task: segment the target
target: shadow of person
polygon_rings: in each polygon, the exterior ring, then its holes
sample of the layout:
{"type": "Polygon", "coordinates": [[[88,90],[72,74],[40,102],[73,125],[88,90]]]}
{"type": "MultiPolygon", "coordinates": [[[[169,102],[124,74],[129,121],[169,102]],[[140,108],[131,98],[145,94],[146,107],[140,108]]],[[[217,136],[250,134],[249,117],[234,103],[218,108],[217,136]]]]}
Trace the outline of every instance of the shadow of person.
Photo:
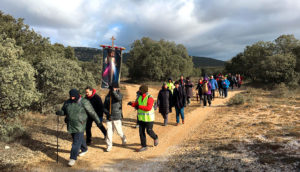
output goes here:
{"type": "MultiPolygon", "coordinates": [[[[27,140],[22,140],[21,143],[24,147],[26,147],[35,152],[41,152],[48,156],[50,158],[55,161],[57,160],[57,145],[55,144],[48,143],[37,140],[30,138],[25,139],[27,140]]],[[[66,164],[68,161],[68,160],[60,156],[58,156],[58,162],[66,164]]],[[[68,150],[60,149],[59,147],[58,152],[61,153],[70,153],[70,151],[68,150]]]]}

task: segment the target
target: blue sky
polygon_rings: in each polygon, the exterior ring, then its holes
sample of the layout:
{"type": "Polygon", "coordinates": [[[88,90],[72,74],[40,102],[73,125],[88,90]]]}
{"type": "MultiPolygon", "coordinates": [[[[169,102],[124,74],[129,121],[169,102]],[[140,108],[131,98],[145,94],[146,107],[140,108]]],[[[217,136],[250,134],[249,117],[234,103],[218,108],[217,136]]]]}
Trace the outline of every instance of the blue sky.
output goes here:
{"type": "Polygon", "coordinates": [[[176,42],[178,44],[182,44],[187,48],[190,55],[211,57],[222,60],[229,60],[238,53],[243,51],[246,45],[250,45],[258,41],[272,41],[282,34],[294,34],[298,40],[300,36],[300,0],[179,0],[65,0],[0,0],[0,10],[17,18],[25,18],[25,23],[30,25],[33,29],[45,37],[49,37],[52,43],[58,42],[68,46],[85,46],[99,48],[99,44],[111,44],[111,36],[116,37],[115,44],[129,49],[132,42],[145,36],[157,40],[163,39],[176,42]]]}

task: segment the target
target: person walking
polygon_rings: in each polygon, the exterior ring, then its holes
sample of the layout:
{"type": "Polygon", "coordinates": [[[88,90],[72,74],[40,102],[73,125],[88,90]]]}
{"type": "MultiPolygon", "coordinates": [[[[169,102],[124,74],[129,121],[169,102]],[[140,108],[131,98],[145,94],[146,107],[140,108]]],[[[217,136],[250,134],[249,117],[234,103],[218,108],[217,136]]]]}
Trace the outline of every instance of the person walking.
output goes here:
{"type": "Polygon", "coordinates": [[[174,108],[175,106],[176,114],[176,124],[178,127],[179,123],[179,113],[181,116],[182,124],[184,124],[184,108],[186,105],[186,96],[185,92],[181,87],[178,81],[176,81],[175,84],[175,88],[173,92],[172,101],[174,108]]]}
{"type": "Polygon", "coordinates": [[[173,95],[173,91],[175,87],[175,86],[172,80],[172,78],[169,78],[168,81],[167,86],[168,88],[171,92],[173,95]]]}
{"type": "Polygon", "coordinates": [[[224,93],[224,94],[225,99],[228,95],[228,89],[230,85],[230,83],[227,79],[227,77],[224,77],[222,80],[222,84],[221,82],[224,93]]]}
{"type": "Polygon", "coordinates": [[[224,96],[224,90],[222,84],[223,76],[221,75],[219,75],[218,80],[217,80],[219,92],[219,96],[223,98],[224,96]]]}
{"type": "MultiPolygon", "coordinates": [[[[96,90],[91,87],[87,86],[85,90],[86,94],[86,98],[89,100],[93,107],[101,123],[100,128],[99,128],[103,134],[105,139],[107,132],[107,131],[103,125],[102,126],[103,118],[103,104],[101,98],[96,92],[96,90]]],[[[90,117],[88,117],[86,125],[86,141],[87,145],[91,145],[92,141],[92,134],[91,132],[92,124],[94,120],[90,117]]]]}
{"type": "Polygon", "coordinates": [[[109,152],[112,150],[112,146],[113,146],[112,141],[113,133],[115,129],[117,133],[121,138],[122,140],[122,144],[125,145],[127,141],[126,137],[123,132],[122,127],[122,121],[121,121],[123,117],[122,112],[122,95],[118,89],[113,87],[110,87],[110,91],[109,92],[105,98],[104,105],[104,113],[106,114],[107,120],[106,124],[107,126],[107,135],[106,139],[107,147],[106,151],[109,152]]]}
{"type": "Polygon", "coordinates": [[[192,80],[191,82],[189,77],[187,77],[186,80],[185,84],[185,88],[187,99],[187,104],[188,106],[191,102],[191,98],[193,97],[193,85],[192,80]]]}
{"type": "Polygon", "coordinates": [[[211,106],[211,85],[209,81],[208,82],[208,78],[205,78],[203,84],[202,88],[203,98],[203,107],[206,107],[208,101],[209,106],[211,106]]]}
{"type": "Polygon", "coordinates": [[[214,100],[215,96],[215,90],[219,89],[218,88],[218,84],[216,80],[215,81],[214,76],[211,76],[210,80],[209,81],[211,85],[211,100],[214,100]]]}
{"type": "Polygon", "coordinates": [[[203,78],[201,77],[198,82],[197,85],[196,89],[198,92],[198,96],[200,101],[200,105],[203,99],[203,95],[202,97],[203,94],[202,92],[203,82],[203,78]]]}
{"type": "Polygon", "coordinates": [[[157,99],[157,104],[159,108],[159,111],[162,115],[164,119],[164,126],[167,126],[168,120],[168,113],[172,112],[172,93],[168,88],[167,84],[165,83],[163,83],[162,89],[159,91],[157,99]]]}
{"type": "Polygon", "coordinates": [[[68,131],[71,135],[73,140],[70,155],[70,159],[68,163],[69,166],[74,166],[77,159],[77,156],[83,156],[88,152],[88,148],[86,142],[84,138],[84,133],[88,116],[92,118],[99,127],[101,123],[97,114],[89,101],[85,98],[81,98],[81,97],[78,90],[76,89],[71,89],[69,92],[70,98],[66,101],[64,103],[62,109],[57,111],[56,115],[62,116],[66,116],[65,121],[67,124],[67,129],[68,131]],[[80,149],[82,151],[79,153],[80,149]]]}
{"type": "Polygon", "coordinates": [[[158,137],[153,130],[153,126],[155,118],[154,104],[154,100],[152,96],[148,93],[148,86],[146,85],[141,85],[139,91],[140,89],[141,94],[136,102],[128,102],[128,105],[139,108],[138,109],[138,115],[139,125],[139,130],[141,145],[142,147],[138,150],[136,151],[140,152],[145,151],[149,148],[147,148],[146,139],[146,135],[145,130],[146,130],[148,134],[154,141],[154,146],[158,146],[158,137]]]}

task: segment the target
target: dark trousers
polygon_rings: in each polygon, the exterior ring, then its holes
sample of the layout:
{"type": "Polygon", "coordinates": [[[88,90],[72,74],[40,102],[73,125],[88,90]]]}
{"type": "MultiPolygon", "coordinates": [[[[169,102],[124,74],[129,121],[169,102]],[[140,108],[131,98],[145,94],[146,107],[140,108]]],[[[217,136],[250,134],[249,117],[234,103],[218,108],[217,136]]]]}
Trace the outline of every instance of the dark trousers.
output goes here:
{"type": "MultiPolygon", "coordinates": [[[[198,94],[199,98],[200,101],[199,101],[201,105],[201,101],[203,100],[202,92],[201,94],[198,94]]],[[[197,101],[198,101],[198,100],[197,99],[197,101]]]]}
{"type": "Polygon", "coordinates": [[[203,97],[204,97],[203,104],[205,107],[207,104],[208,101],[209,105],[211,104],[211,95],[207,94],[204,94],[203,97]]]}
{"type": "Polygon", "coordinates": [[[212,101],[215,97],[215,90],[211,90],[211,99],[212,101]]]}
{"type": "Polygon", "coordinates": [[[189,105],[191,102],[191,98],[189,97],[187,97],[187,104],[189,105]]]}
{"type": "Polygon", "coordinates": [[[155,122],[147,122],[139,121],[139,126],[140,124],[139,129],[140,139],[142,147],[147,147],[146,140],[146,135],[145,130],[146,130],[148,135],[153,139],[154,139],[154,140],[158,138],[158,137],[153,130],[153,123],[155,122]]]}
{"type": "Polygon", "coordinates": [[[224,89],[223,88],[219,88],[219,93],[220,97],[224,97],[224,89]]]}
{"type": "Polygon", "coordinates": [[[79,149],[80,150],[83,152],[87,151],[87,147],[84,137],[84,132],[80,132],[82,133],[72,133],[72,135],[71,133],[73,140],[71,151],[70,158],[71,159],[77,160],[77,157],[79,153],[79,149]]]}
{"type": "MultiPolygon", "coordinates": [[[[92,134],[91,132],[92,124],[94,120],[92,118],[88,117],[86,125],[86,142],[89,143],[91,142],[92,134]]],[[[100,118],[100,122],[101,122],[100,126],[97,127],[100,129],[104,136],[106,136],[107,132],[107,130],[105,128],[102,124],[102,118],[104,117],[100,118]]]]}
{"type": "Polygon", "coordinates": [[[228,94],[228,88],[223,88],[224,94],[225,99],[226,98],[228,94]]]}
{"type": "Polygon", "coordinates": [[[168,113],[162,113],[162,115],[164,119],[164,125],[166,126],[168,122],[168,113]]]}

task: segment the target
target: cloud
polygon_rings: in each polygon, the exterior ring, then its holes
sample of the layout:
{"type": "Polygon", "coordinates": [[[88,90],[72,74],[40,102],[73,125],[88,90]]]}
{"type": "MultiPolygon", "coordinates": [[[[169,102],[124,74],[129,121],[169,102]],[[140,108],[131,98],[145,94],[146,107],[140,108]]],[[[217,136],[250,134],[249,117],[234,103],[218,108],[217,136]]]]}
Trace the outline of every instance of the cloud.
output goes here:
{"type": "Polygon", "coordinates": [[[25,18],[25,22],[31,26],[38,32],[45,36],[50,38],[52,42],[59,42],[66,45],[77,46],[87,46],[99,48],[99,44],[110,44],[112,36],[116,37],[116,44],[129,48],[131,43],[135,40],[140,39],[144,36],[157,40],[162,39],[173,41],[180,43],[186,46],[190,55],[201,56],[206,56],[220,59],[227,60],[243,50],[245,46],[261,40],[266,41],[272,41],[282,34],[293,34],[297,37],[300,36],[300,23],[298,22],[300,18],[300,1],[296,0],[254,0],[250,1],[230,0],[117,0],[113,1],[103,0],[32,0],[0,0],[1,4],[0,9],[5,12],[17,17],[25,18]]]}

